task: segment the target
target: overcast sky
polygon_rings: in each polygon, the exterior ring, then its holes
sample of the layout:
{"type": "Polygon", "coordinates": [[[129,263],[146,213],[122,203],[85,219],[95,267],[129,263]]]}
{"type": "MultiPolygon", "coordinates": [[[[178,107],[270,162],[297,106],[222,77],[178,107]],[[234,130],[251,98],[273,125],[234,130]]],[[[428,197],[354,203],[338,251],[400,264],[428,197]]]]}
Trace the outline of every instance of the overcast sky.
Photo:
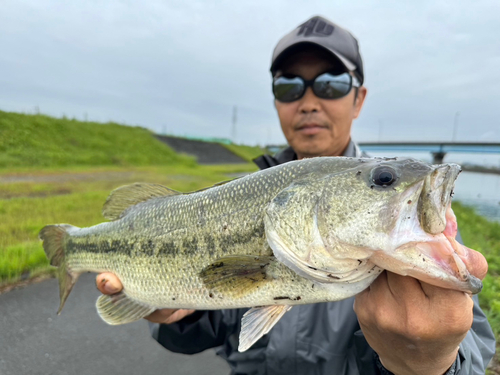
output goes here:
{"type": "Polygon", "coordinates": [[[451,140],[455,121],[458,141],[500,141],[500,1],[441,0],[395,1],[309,0],[198,1],[38,0],[0,0],[0,110],[33,113],[37,106],[42,113],[106,122],[110,121],[147,127],[153,130],[177,135],[231,137],[232,108],[236,104],[238,112],[236,141],[252,144],[283,143],[270,89],[269,67],[272,50],[282,36],[313,15],[322,15],[350,30],[358,38],[365,65],[365,83],[369,91],[363,112],[354,125],[355,140],[451,140]]]}

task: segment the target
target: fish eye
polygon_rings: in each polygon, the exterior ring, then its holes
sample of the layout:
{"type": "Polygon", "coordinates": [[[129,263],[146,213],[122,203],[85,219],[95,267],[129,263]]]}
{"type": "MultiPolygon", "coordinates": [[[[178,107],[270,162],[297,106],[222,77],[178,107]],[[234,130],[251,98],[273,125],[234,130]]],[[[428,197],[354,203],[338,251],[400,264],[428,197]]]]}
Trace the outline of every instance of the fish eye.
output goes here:
{"type": "Polygon", "coordinates": [[[373,183],[379,186],[383,186],[384,187],[389,186],[394,183],[397,179],[396,173],[392,168],[386,167],[380,167],[373,171],[372,178],[373,183]]]}

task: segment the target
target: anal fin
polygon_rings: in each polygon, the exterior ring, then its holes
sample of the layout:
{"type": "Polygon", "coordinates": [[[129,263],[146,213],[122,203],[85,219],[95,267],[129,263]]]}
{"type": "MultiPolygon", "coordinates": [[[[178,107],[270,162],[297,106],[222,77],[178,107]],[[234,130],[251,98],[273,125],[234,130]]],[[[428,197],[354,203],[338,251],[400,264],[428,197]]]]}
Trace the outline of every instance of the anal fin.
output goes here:
{"type": "Polygon", "coordinates": [[[253,344],[270,331],[273,326],[279,321],[286,312],[290,310],[292,306],[286,305],[271,305],[273,306],[257,307],[252,308],[243,315],[240,334],[238,351],[243,352],[250,348],[253,344]]]}
{"type": "Polygon", "coordinates": [[[117,325],[129,323],[136,321],[152,313],[157,308],[141,304],[128,298],[124,293],[119,293],[112,295],[101,295],[96,302],[96,307],[99,315],[105,322],[111,325],[117,325]]]}

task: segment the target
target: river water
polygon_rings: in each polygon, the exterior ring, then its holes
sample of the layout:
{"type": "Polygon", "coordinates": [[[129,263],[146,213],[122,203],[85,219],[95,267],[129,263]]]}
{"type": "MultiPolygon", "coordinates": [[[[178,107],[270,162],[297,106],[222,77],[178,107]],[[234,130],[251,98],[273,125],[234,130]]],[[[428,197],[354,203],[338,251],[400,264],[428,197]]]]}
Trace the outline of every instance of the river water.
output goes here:
{"type": "Polygon", "coordinates": [[[491,219],[500,222],[500,175],[492,174],[487,174],[472,172],[462,172],[457,179],[455,186],[455,194],[453,200],[463,202],[461,203],[475,207],[478,213],[491,219]]]}

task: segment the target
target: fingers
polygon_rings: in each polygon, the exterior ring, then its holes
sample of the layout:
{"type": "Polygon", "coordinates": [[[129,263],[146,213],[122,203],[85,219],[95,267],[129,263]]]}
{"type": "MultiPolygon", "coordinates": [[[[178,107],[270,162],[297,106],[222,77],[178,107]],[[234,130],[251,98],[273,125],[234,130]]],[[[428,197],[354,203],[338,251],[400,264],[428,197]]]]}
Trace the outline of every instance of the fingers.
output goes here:
{"type": "Polygon", "coordinates": [[[96,285],[98,289],[101,293],[109,295],[117,293],[121,291],[123,287],[120,281],[114,274],[110,273],[100,273],[96,278],[96,285]]]}
{"type": "MultiPolygon", "coordinates": [[[[148,316],[145,319],[154,323],[170,324],[178,321],[195,312],[195,310],[175,309],[158,309],[148,316]]],[[[123,288],[123,287],[117,276],[111,273],[101,273],[96,278],[96,286],[101,293],[109,295],[120,292],[123,288]]]]}
{"type": "Polygon", "coordinates": [[[402,276],[386,271],[375,280],[369,288],[356,296],[354,308],[363,331],[372,331],[378,334],[392,334],[398,337],[410,340],[419,339],[434,340],[441,335],[457,338],[466,334],[472,323],[472,313],[473,301],[466,293],[434,286],[410,277],[402,276]]]}
{"type": "Polygon", "coordinates": [[[161,309],[155,311],[144,319],[154,323],[169,324],[174,323],[195,312],[195,310],[175,309],[161,309]]]}
{"type": "Polygon", "coordinates": [[[355,303],[355,311],[361,321],[375,323],[386,328],[391,326],[403,316],[406,316],[410,307],[418,306],[422,307],[429,304],[418,280],[411,277],[401,276],[385,270],[366,290],[356,296],[355,303]]]}
{"type": "Polygon", "coordinates": [[[387,304],[381,301],[382,297],[384,301],[388,298],[392,299],[392,295],[387,286],[387,271],[383,271],[378,277],[367,289],[356,295],[354,305],[354,310],[360,320],[365,321],[370,321],[373,317],[373,312],[380,308],[381,309],[387,304]]]}
{"type": "Polygon", "coordinates": [[[424,297],[419,281],[412,277],[399,275],[389,271],[385,271],[370,285],[370,293],[378,298],[389,299],[393,299],[397,302],[404,298],[406,300],[410,297],[421,299],[424,297]],[[419,292],[421,293],[415,293],[415,291],[419,292]]]}
{"type": "Polygon", "coordinates": [[[412,300],[418,303],[425,299],[425,294],[422,289],[419,280],[409,276],[402,276],[391,272],[387,272],[387,282],[390,289],[395,299],[398,300],[405,298],[406,301],[412,300]]]}

